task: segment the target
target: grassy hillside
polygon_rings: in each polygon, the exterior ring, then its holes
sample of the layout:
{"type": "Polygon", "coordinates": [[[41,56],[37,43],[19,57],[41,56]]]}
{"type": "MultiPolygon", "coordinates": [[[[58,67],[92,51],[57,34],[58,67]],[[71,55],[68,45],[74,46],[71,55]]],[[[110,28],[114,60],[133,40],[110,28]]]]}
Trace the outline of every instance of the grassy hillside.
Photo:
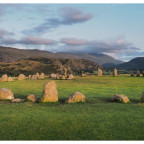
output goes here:
{"type": "MultiPolygon", "coordinates": [[[[0,140],[144,140],[144,128],[143,130],[144,116],[143,112],[144,110],[144,104],[139,104],[139,100],[144,90],[143,85],[144,77],[136,77],[122,76],[116,77],[108,76],[100,77],[92,76],[83,78],[79,76],[72,80],[56,80],[59,96],[59,100],[62,101],[62,99],[68,97],[72,93],[78,91],[82,93],[86,96],[86,103],[66,104],[60,102],[55,104],[29,103],[31,102],[22,103],[18,104],[14,103],[0,103],[0,114],[1,112],[0,121],[0,140]],[[111,102],[111,98],[115,93],[121,94],[125,94],[130,98],[131,102],[130,104],[124,104],[111,102]]],[[[33,93],[40,97],[42,96],[42,91],[43,85],[48,79],[46,80],[29,80],[9,82],[0,82],[0,88],[8,88],[12,90],[16,98],[25,98],[29,93],[33,93]]]]}
{"type": "Polygon", "coordinates": [[[122,64],[117,65],[116,67],[120,69],[133,70],[139,70],[144,71],[144,57],[137,57],[139,58],[135,58],[128,62],[126,62],[122,64]]]}
{"type": "Polygon", "coordinates": [[[63,74],[64,72],[64,68],[67,68],[68,72],[68,73],[79,74],[83,71],[88,72],[93,72],[93,71],[98,69],[98,67],[102,67],[101,66],[94,62],[88,60],[82,59],[61,59],[51,58],[37,57],[33,57],[35,58],[31,58],[19,60],[15,62],[9,63],[0,63],[0,75],[5,74],[11,75],[14,76],[14,75],[16,76],[22,73],[28,76],[30,74],[34,74],[37,72],[41,73],[42,72],[46,73],[44,74],[58,73],[63,74]]]}
{"type": "Polygon", "coordinates": [[[123,62],[119,60],[117,60],[109,56],[102,54],[90,53],[92,54],[76,53],[69,53],[63,52],[53,53],[48,51],[44,51],[36,49],[28,49],[30,50],[24,49],[19,49],[7,47],[4,47],[0,46],[0,62],[12,62],[20,59],[34,57],[34,56],[38,57],[55,58],[61,58],[66,59],[70,58],[77,59],[87,59],[89,60],[100,64],[111,63],[118,64],[123,62]]]}

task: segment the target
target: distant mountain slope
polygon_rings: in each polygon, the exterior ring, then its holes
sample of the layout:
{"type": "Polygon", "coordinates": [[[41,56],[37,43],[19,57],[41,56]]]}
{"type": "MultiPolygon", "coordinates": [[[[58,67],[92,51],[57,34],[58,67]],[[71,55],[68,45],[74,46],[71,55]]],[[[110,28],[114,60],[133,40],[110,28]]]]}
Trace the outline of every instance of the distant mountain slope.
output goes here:
{"type": "Polygon", "coordinates": [[[96,61],[99,61],[99,64],[110,64],[108,63],[115,64],[119,64],[123,63],[123,61],[117,60],[110,56],[103,54],[91,53],[88,55],[95,56],[96,57],[96,61]]]}
{"type": "Polygon", "coordinates": [[[88,72],[93,72],[93,71],[98,69],[98,67],[102,67],[96,63],[89,60],[81,59],[66,59],[50,58],[38,57],[34,57],[32,58],[22,59],[14,62],[8,63],[0,63],[0,72],[1,76],[3,74],[14,75],[16,76],[22,73],[28,76],[30,74],[34,74],[37,72],[41,73],[42,72],[46,73],[44,74],[58,73],[63,74],[64,72],[64,68],[67,68],[68,72],[68,73],[79,74],[83,71],[88,72]]]}
{"type": "Polygon", "coordinates": [[[138,57],[131,60],[131,61],[120,64],[116,66],[116,67],[120,69],[133,70],[144,70],[144,57],[138,57]]]}
{"type": "Polygon", "coordinates": [[[11,62],[15,61],[19,59],[26,58],[34,57],[34,56],[50,58],[66,58],[83,59],[87,59],[92,61],[95,62],[99,63],[101,65],[106,63],[110,63],[117,64],[122,63],[122,61],[117,60],[109,56],[102,54],[90,53],[92,54],[77,53],[73,54],[75,53],[69,53],[63,52],[53,53],[48,51],[44,51],[35,49],[27,50],[29,49],[19,49],[7,47],[4,47],[0,46],[0,62],[11,62]]]}

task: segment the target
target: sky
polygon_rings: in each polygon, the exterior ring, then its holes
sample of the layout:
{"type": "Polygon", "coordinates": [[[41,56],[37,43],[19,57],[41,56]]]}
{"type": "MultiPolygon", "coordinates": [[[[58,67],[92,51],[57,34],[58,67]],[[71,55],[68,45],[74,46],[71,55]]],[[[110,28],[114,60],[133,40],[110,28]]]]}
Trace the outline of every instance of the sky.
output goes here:
{"type": "Polygon", "coordinates": [[[124,61],[128,61],[136,57],[140,57],[144,56],[144,45],[143,41],[144,35],[144,4],[0,4],[0,45],[13,47],[21,49],[36,49],[45,50],[53,52],[88,53],[101,53],[109,55],[113,57],[124,61]]]}

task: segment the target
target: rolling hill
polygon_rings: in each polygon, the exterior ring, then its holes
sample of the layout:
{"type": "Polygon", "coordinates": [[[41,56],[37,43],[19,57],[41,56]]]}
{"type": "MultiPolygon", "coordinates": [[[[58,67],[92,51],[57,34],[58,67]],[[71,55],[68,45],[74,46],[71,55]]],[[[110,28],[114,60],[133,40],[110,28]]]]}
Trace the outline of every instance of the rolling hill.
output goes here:
{"type": "Polygon", "coordinates": [[[128,62],[123,63],[116,66],[118,69],[132,70],[144,70],[144,57],[139,57],[135,58],[131,60],[128,62]]]}
{"type": "Polygon", "coordinates": [[[28,76],[30,74],[34,74],[37,72],[42,73],[40,72],[44,72],[46,74],[56,73],[63,74],[64,72],[64,68],[67,68],[68,73],[79,74],[83,71],[86,72],[93,72],[93,71],[98,69],[98,67],[102,67],[100,65],[96,63],[89,60],[83,59],[69,59],[53,58],[37,57],[33,57],[31,58],[23,59],[15,61],[16,62],[6,63],[0,63],[0,75],[5,74],[11,75],[13,76],[17,76],[22,73],[28,76]]]}
{"type": "Polygon", "coordinates": [[[103,54],[89,53],[91,54],[77,53],[70,53],[62,52],[54,53],[47,51],[40,50],[36,49],[19,49],[15,48],[7,47],[0,46],[0,62],[13,62],[17,60],[22,59],[33,57],[38,57],[55,58],[62,58],[66,59],[70,58],[77,59],[87,59],[91,61],[95,62],[101,65],[104,64],[108,63],[119,64],[123,62],[119,60],[117,60],[107,55],[103,54]]]}

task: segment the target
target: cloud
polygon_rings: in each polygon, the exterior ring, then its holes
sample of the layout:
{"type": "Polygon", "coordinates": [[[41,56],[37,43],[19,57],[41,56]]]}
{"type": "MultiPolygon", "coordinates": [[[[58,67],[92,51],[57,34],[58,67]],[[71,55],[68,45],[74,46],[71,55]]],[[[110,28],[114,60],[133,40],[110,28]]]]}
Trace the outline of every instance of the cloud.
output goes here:
{"type": "Polygon", "coordinates": [[[73,38],[63,38],[65,39],[61,39],[60,42],[68,45],[74,46],[87,45],[90,43],[86,40],[73,38]]]}
{"type": "Polygon", "coordinates": [[[62,8],[58,11],[59,15],[58,17],[54,18],[49,18],[45,20],[45,22],[34,28],[30,30],[27,30],[23,31],[24,34],[29,35],[38,34],[42,34],[48,31],[50,31],[54,29],[55,28],[59,27],[63,25],[71,25],[79,23],[82,23],[88,21],[93,18],[93,15],[90,13],[85,13],[82,11],[78,9],[74,8],[69,8],[65,7],[63,8],[62,8]]]}
{"type": "Polygon", "coordinates": [[[96,40],[92,41],[88,41],[83,39],[69,38],[65,38],[60,41],[63,45],[59,51],[63,51],[76,53],[80,52],[87,53],[109,53],[117,54],[121,52],[127,53],[128,52],[132,52],[139,51],[140,49],[134,46],[134,44],[125,40],[126,39],[121,38],[113,40],[97,41],[96,40]]]}
{"type": "Polygon", "coordinates": [[[10,32],[0,29],[0,38],[5,38],[3,37],[14,35],[14,33],[12,32],[10,32]]]}
{"type": "Polygon", "coordinates": [[[1,44],[10,44],[8,45],[15,44],[30,45],[51,45],[56,43],[56,41],[49,39],[42,38],[38,37],[34,37],[30,36],[31,37],[24,37],[19,40],[13,39],[12,38],[4,39],[1,40],[1,44]]]}

